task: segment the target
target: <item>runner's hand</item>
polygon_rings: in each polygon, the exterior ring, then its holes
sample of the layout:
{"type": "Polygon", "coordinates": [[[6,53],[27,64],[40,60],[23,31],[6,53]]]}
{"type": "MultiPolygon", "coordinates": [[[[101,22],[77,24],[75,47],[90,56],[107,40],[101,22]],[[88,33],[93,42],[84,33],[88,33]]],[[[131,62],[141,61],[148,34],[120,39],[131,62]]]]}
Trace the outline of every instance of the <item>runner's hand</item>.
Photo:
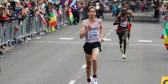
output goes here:
{"type": "Polygon", "coordinates": [[[104,42],[104,38],[102,36],[101,38],[101,42],[104,42]]]}
{"type": "Polygon", "coordinates": [[[88,29],[89,31],[92,27],[92,24],[90,23],[89,22],[88,29]]]}
{"type": "Polygon", "coordinates": [[[5,18],[5,21],[9,21],[10,19],[11,18],[7,18],[6,20],[5,18]]]}

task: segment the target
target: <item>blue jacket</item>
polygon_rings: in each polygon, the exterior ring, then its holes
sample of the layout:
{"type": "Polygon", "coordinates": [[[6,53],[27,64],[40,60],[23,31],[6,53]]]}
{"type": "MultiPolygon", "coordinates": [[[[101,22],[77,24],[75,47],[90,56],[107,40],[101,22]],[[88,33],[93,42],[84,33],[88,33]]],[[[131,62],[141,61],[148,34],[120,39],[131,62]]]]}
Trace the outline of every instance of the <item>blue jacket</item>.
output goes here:
{"type": "Polygon", "coordinates": [[[12,17],[18,18],[19,17],[18,13],[20,13],[18,12],[22,10],[19,8],[13,8],[11,5],[10,7],[13,11],[11,18],[12,17]]]}
{"type": "MultiPolygon", "coordinates": [[[[75,4],[71,6],[74,8],[77,8],[76,4],[75,4]]],[[[76,10],[72,9],[72,12],[76,12],[76,10]]]]}

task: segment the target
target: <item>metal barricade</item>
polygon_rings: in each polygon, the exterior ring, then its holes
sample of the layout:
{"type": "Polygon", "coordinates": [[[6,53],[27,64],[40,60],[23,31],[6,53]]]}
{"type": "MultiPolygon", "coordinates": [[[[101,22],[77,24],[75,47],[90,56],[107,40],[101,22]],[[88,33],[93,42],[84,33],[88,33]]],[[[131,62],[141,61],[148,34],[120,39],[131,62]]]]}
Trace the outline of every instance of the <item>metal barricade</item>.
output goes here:
{"type": "Polygon", "coordinates": [[[63,12],[63,21],[62,25],[66,25],[66,12],[63,12]]]}
{"type": "Polygon", "coordinates": [[[1,42],[0,40],[1,43],[0,44],[3,45],[4,41],[4,26],[3,25],[5,24],[1,23],[0,26],[1,30],[0,28],[0,34],[1,42]]]}
{"type": "Polygon", "coordinates": [[[84,21],[83,20],[83,13],[84,12],[80,13],[79,19],[80,17],[79,22],[80,22],[84,21]]]}
{"type": "Polygon", "coordinates": [[[58,25],[57,23],[58,28],[62,28],[63,22],[63,16],[62,18],[60,14],[58,14],[58,21],[57,19],[58,23],[58,25]]]}
{"type": "Polygon", "coordinates": [[[27,19],[23,20],[23,24],[22,24],[21,28],[22,34],[21,32],[22,37],[25,37],[26,35],[26,20],[27,19]]]}
{"type": "Polygon", "coordinates": [[[14,22],[10,23],[7,23],[7,22],[3,25],[4,31],[4,42],[2,43],[7,44],[8,44],[9,41],[14,40],[14,25],[13,27],[14,22]]]}
{"type": "MultiPolygon", "coordinates": [[[[14,39],[15,38],[16,39],[20,38],[19,32],[20,34],[19,30],[21,27],[19,24],[19,20],[16,20],[12,23],[15,23],[13,24],[19,28],[16,34],[13,33],[12,35],[14,35],[14,38],[12,37],[10,37],[14,39]]],[[[15,27],[14,26],[14,28],[15,28],[15,27]]]]}
{"type": "MultiPolygon", "coordinates": [[[[12,41],[16,41],[17,39],[24,38],[27,40],[28,35],[29,36],[31,37],[37,35],[35,34],[46,29],[47,28],[49,24],[47,23],[45,26],[44,24],[41,17],[38,15],[33,16],[35,17],[24,17],[26,18],[22,21],[21,19],[20,21],[20,23],[18,19],[13,21],[14,22],[9,22],[1,23],[0,26],[0,45],[2,45],[7,44],[7,46],[9,42],[10,46],[12,41]],[[18,30],[17,33],[16,31],[15,28],[17,26],[18,26],[18,30]],[[14,35],[15,31],[16,33],[16,35],[15,33],[14,35]]],[[[69,24],[69,16],[68,16],[65,14],[69,11],[63,12],[63,17],[59,17],[61,16],[58,14],[57,19],[58,24],[55,26],[58,26],[58,28],[62,28],[63,25],[65,25],[69,24]]],[[[83,19],[83,13],[80,13],[80,23],[83,19]]],[[[45,20],[47,16],[48,17],[47,15],[44,16],[43,14],[43,16],[45,20]]]]}
{"type": "Polygon", "coordinates": [[[32,25],[31,20],[31,18],[30,17],[26,17],[26,36],[32,35],[30,34],[32,25]]]}
{"type": "MultiPolygon", "coordinates": [[[[69,17],[70,16],[66,15],[66,24],[70,25],[68,24],[70,24],[69,21],[69,17]]],[[[68,11],[67,12],[68,14],[68,11]]]]}
{"type": "Polygon", "coordinates": [[[162,27],[165,27],[167,22],[167,17],[164,17],[168,15],[166,12],[164,16],[163,13],[164,12],[159,12],[158,17],[160,24],[164,26],[162,27]]]}

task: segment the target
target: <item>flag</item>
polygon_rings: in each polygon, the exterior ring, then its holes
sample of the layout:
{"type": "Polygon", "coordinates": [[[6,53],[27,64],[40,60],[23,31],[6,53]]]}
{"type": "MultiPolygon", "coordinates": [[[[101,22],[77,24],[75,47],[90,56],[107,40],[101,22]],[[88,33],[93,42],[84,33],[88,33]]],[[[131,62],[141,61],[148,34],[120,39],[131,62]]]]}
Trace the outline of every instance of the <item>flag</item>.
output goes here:
{"type": "Polygon", "coordinates": [[[69,0],[65,0],[65,1],[64,5],[68,5],[69,0]]]}
{"type": "Polygon", "coordinates": [[[61,0],[60,3],[60,5],[64,5],[65,0],[61,0]]]}
{"type": "Polygon", "coordinates": [[[53,8],[53,12],[56,16],[57,18],[58,16],[57,11],[54,9],[53,8]]]}
{"type": "Polygon", "coordinates": [[[74,18],[72,13],[72,9],[69,9],[68,13],[69,15],[70,24],[72,24],[75,19],[74,18]]]}
{"type": "Polygon", "coordinates": [[[61,9],[63,5],[59,5],[59,9],[61,9]]]}
{"type": "Polygon", "coordinates": [[[40,14],[40,18],[41,17],[44,24],[45,26],[46,24],[46,22],[42,14],[40,14]]]}
{"type": "Polygon", "coordinates": [[[51,20],[49,22],[50,27],[57,25],[57,19],[54,13],[50,13],[50,16],[49,16],[51,20]]]}
{"type": "Polygon", "coordinates": [[[165,29],[161,35],[161,39],[164,39],[165,33],[165,29]]]}
{"type": "Polygon", "coordinates": [[[165,28],[164,33],[163,31],[165,45],[165,46],[168,51],[168,23],[167,21],[165,28]]]}
{"type": "Polygon", "coordinates": [[[73,0],[71,4],[69,5],[71,6],[75,4],[76,2],[76,0],[73,0]]]}
{"type": "Polygon", "coordinates": [[[62,14],[61,10],[58,11],[59,15],[61,15],[62,14]]]}
{"type": "Polygon", "coordinates": [[[58,0],[52,0],[53,3],[54,1],[54,3],[58,0]]]}
{"type": "Polygon", "coordinates": [[[54,3],[58,5],[60,2],[60,0],[58,0],[54,3]]]}
{"type": "Polygon", "coordinates": [[[83,12],[83,8],[80,8],[80,12],[83,12]]]}
{"type": "Polygon", "coordinates": [[[68,5],[69,6],[72,2],[74,0],[69,0],[68,5]]]}

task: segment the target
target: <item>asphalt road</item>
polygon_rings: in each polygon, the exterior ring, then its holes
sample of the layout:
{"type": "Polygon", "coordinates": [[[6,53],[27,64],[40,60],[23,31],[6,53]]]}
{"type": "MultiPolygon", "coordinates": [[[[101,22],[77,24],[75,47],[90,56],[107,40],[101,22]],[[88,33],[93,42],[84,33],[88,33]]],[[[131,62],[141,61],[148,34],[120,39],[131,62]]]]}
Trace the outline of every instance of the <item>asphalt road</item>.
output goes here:
{"type": "MultiPolygon", "coordinates": [[[[26,44],[18,45],[4,53],[4,55],[0,57],[0,66],[2,70],[0,76],[0,84],[87,84],[85,67],[86,63],[83,48],[84,43],[85,39],[80,40],[79,36],[79,32],[81,27],[79,23],[79,25],[73,25],[62,28],[55,31],[42,36],[38,39],[33,39],[26,44]]],[[[130,44],[127,48],[126,55],[128,59],[122,59],[122,55],[119,50],[119,41],[117,36],[113,25],[114,17],[111,17],[111,14],[105,14],[105,19],[103,19],[103,23],[104,33],[106,40],[102,45],[102,51],[99,55],[98,60],[98,83],[101,84],[160,84],[162,76],[168,76],[168,69],[167,65],[168,61],[168,53],[164,46],[164,40],[161,40],[161,34],[164,30],[163,26],[156,21],[152,21],[152,15],[151,13],[148,15],[135,14],[135,19],[132,20],[132,26],[130,44]]]]}

